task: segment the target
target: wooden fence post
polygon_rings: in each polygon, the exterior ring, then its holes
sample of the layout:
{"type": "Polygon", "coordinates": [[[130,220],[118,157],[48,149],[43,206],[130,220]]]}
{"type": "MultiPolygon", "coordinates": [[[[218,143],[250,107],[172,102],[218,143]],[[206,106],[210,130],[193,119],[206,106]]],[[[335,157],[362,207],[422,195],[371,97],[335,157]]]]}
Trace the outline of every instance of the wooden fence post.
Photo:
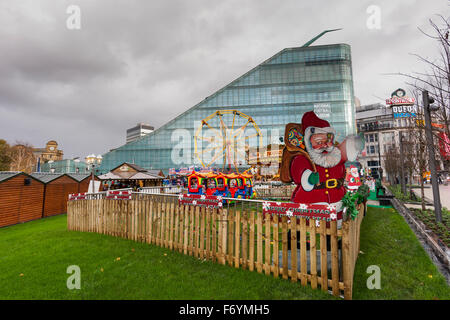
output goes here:
{"type": "Polygon", "coordinates": [[[300,252],[301,257],[300,261],[301,275],[301,284],[304,286],[308,285],[307,284],[307,252],[306,239],[307,241],[306,232],[306,219],[302,218],[304,219],[300,219],[300,248],[301,254],[300,252]]]}
{"type": "Polygon", "coordinates": [[[188,206],[184,206],[184,231],[183,250],[184,254],[187,255],[188,253],[188,245],[189,227],[189,221],[190,207],[188,206]]]}
{"type": "Polygon", "coordinates": [[[351,264],[352,266],[350,239],[350,227],[351,221],[344,221],[342,224],[342,248],[343,270],[344,294],[344,299],[348,300],[352,299],[352,290],[353,274],[351,264]]]}
{"type": "Polygon", "coordinates": [[[327,260],[327,252],[326,225],[326,221],[321,219],[320,224],[320,241],[321,263],[321,289],[324,291],[328,291],[328,281],[327,260]]]}
{"type": "Polygon", "coordinates": [[[271,216],[267,214],[265,217],[265,233],[264,231],[265,239],[265,257],[264,270],[266,275],[270,275],[271,267],[271,216]]]}
{"type": "Polygon", "coordinates": [[[281,219],[282,219],[282,278],[284,279],[288,279],[288,241],[287,237],[288,233],[287,222],[287,218],[284,214],[281,219]]]}
{"type": "Polygon", "coordinates": [[[337,221],[331,221],[330,223],[331,235],[331,248],[332,276],[332,289],[333,295],[338,296],[339,296],[339,259],[338,250],[337,227],[337,221]]]}
{"type": "Polygon", "coordinates": [[[227,243],[227,225],[228,213],[227,209],[223,209],[220,217],[219,234],[219,242],[220,252],[221,262],[224,266],[226,263],[227,243]]]}
{"type": "Polygon", "coordinates": [[[228,235],[228,243],[226,244],[227,250],[226,248],[227,258],[227,262],[229,266],[233,266],[233,260],[234,232],[233,224],[234,220],[234,214],[230,211],[232,210],[228,210],[228,217],[227,221],[228,221],[227,227],[228,235]]]}
{"type": "Polygon", "coordinates": [[[254,255],[255,251],[255,217],[256,213],[254,211],[250,211],[250,225],[249,244],[249,269],[250,271],[254,271],[255,263],[254,255]]]}
{"type": "Polygon", "coordinates": [[[263,260],[262,235],[262,213],[258,212],[257,213],[257,227],[256,225],[257,231],[257,243],[256,248],[257,246],[257,262],[256,264],[258,273],[262,273],[263,260]]]}
{"type": "Polygon", "coordinates": [[[197,206],[196,205],[195,212],[195,231],[194,242],[195,240],[194,247],[194,255],[197,259],[199,256],[199,248],[200,230],[200,221],[199,223],[200,217],[200,208],[197,206]]]}
{"type": "Polygon", "coordinates": [[[247,269],[248,265],[248,212],[244,210],[243,214],[242,225],[242,257],[243,263],[242,265],[243,269],[247,269]]]}
{"type": "Polygon", "coordinates": [[[176,252],[179,248],[179,231],[180,215],[181,205],[179,204],[175,204],[174,213],[174,225],[175,223],[174,230],[173,248],[176,252]]]}
{"type": "Polygon", "coordinates": [[[194,246],[193,247],[194,237],[194,227],[195,219],[194,221],[195,213],[195,207],[191,206],[189,223],[190,227],[189,234],[190,235],[189,240],[189,255],[193,256],[194,254],[194,250],[193,252],[194,246]]]}
{"type": "Polygon", "coordinates": [[[273,238],[274,244],[273,248],[274,262],[274,277],[277,278],[279,277],[279,219],[278,215],[274,215],[273,218],[273,232],[274,236],[273,238]]]}
{"type": "Polygon", "coordinates": [[[309,220],[310,244],[310,265],[311,281],[311,285],[312,289],[317,289],[317,266],[316,257],[317,259],[316,250],[316,220],[312,219],[309,220]]]}
{"type": "Polygon", "coordinates": [[[240,229],[241,211],[237,210],[236,212],[235,210],[235,231],[234,229],[235,239],[234,258],[234,264],[235,268],[239,268],[240,264],[240,237],[241,239],[240,229]]]}
{"type": "Polygon", "coordinates": [[[200,219],[200,227],[199,225],[200,231],[199,229],[200,237],[200,241],[199,248],[200,252],[199,254],[199,258],[203,260],[205,256],[204,254],[205,234],[205,224],[206,208],[204,207],[201,208],[200,219]]]}
{"type": "Polygon", "coordinates": [[[212,261],[215,262],[217,261],[217,255],[216,257],[217,251],[216,252],[217,245],[217,223],[219,218],[218,215],[218,209],[213,209],[212,212],[212,256],[212,261]]]}
{"type": "MultiPolygon", "coordinates": [[[[291,281],[293,282],[297,282],[298,274],[298,262],[300,265],[300,261],[297,261],[297,219],[294,215],[290,220],[291,238],[291,281]]],[[[303,262],[303,251],[301,251],[301,259],[303,262]]],[[[302,269],[301,270],[302,279],[303,279],[303,274],[304,270],[302,269]]],[[[300,238],[300,243],[303,238],[300,238]]],[[[302,281],[302,286],[303,284],[304,286],[303,281],[302,281]]],[[[301,219],[299,220],[303,220],[305,219],[301,219]]],[[[301,266],[302,267],[302,263],[301,266]]]]}

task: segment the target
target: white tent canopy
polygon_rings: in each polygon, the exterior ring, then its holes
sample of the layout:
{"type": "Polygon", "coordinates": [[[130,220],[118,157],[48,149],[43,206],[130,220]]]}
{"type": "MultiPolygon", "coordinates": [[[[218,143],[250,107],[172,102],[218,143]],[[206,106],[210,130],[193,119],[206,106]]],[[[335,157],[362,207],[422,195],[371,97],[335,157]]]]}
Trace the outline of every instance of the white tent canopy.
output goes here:
{"type": "Polygon", "coordinates": [[[137,180],[150,179],[163,179],[163,177],[141,172],[139,172],[137,173],[127,179],[133,180],[133,179],[137,180]]]}
{"type": "Polygon", "coordinates": [[[123,179],[123,178],[110,172],[107,173],[99,176],[97,177],[101,180],[118,180],[123,179]]]}

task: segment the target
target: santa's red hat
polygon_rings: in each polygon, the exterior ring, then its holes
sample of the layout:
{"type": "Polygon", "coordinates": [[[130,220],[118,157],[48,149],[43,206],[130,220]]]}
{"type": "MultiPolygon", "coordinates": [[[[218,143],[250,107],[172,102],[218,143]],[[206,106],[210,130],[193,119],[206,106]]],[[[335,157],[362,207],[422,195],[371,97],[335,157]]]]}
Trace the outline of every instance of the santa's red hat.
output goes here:
{"type": "Polygon", "coordinates": [[[313,111],[309,111],[304,114],[302,118],[302,130],[304,131],[305,143],[310,144],[310,138],[312,134],[319,133],[329,133],[336,134],[335,129],[331,127],[328,121],[319,118],[313,111]]]}
{"type": "Polygon", "coordinates": [[[304,131],[309,127],[324,128],[330,127],[330,125],[328,121],[319,118],[314,112],[315,111],[309,111],[304,114],[302,118],[302,127],[304,131]]]}

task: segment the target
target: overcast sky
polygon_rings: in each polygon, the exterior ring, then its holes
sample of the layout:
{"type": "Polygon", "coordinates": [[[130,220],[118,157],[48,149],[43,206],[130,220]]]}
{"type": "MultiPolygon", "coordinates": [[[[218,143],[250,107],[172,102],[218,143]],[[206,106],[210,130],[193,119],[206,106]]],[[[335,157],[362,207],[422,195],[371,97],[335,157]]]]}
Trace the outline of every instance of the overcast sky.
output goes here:
{"type": "Polygon", "coordinates": [[[405,86],[403,78],[385,73],[420,71],[423,67],[411,53],[416,53],[428,57],[438,57],[435,43],[420,32],[417,27],[430,30],[428,19],[439,13],[448,16],[450,3],[446,0],[325,1],[283,0],[150,0],[84,1],[0,0],[0,137],[12,144],[17,140],[31,143],[34,147],[43,147],[48,140],[56,139],[66,158],[83,157],[91,153],[102,154],[125,143],[126,130],[140,122],[149,123],[157,128],[284,48],[300,46],[325,29],[340,28],[344,30],[325,35],[314,44],[346,43],[351,45],[355,94],[363,104],[381,102],[396,88],[405,86]],[[69,5],[77,5],[81,10],[81,29],[69,30],[66,23],[70,15],[66,11],[69,5]],[[374,27],[374,11],[366,12],[372,4],[380,9],[380,29],[367,27],[368,18],[374,27]]]}

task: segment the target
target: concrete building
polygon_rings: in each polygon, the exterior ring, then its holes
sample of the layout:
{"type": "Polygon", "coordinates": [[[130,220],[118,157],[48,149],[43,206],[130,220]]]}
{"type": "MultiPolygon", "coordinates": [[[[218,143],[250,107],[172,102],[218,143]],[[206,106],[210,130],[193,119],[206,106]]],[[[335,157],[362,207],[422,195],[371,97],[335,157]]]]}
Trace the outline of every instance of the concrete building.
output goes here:
{"type": "Polygon", "coordinates": [[[383,160],[389,148],[394,146],[396,144],[396,140],[395,136],[396,132],[395,124],[391,108],[379,103],[355,107],[356,113],[357,128],[358,132],[364,134],[365,142],[365,149],[361,152],[360,161],[364,169],[368,170],[372,176],[378,178],[379,176],[380,166],[384,172],[386,172],[383,160]]]}
{"type": "Polygon", "coordinates": [[[45,163],[51,160],[54,161],[58,161],[63,159],[63,152],[62,150],[58,150],[58,144],[56,141],[52,140],[48,141],[45,148],[35,148],[33,149],[33,153],[38,160],[39,158],[41,163],[45,163]]]}
{"type": "MultiPolygon", "coordinates": [[[[355,107],[356,113],[357,129],[358,133],[363,133],[365,138],[365,148],[361,154],[359,160],[363,167],[369,171],[371,176],[378,178],[381,167],[383,178],[387,179],[386,160],[387,154],[391,148],[397,149],[397,155],[400,151],[400,131],[405,141],[404,148],[409,140],[408,136],[412,129],[417,130],[416,118],[412,117],[395,117],[391,107],[380,103],[373,104],[359,106],[355,107]]],[[[437,157],[437,166],[440,171],[444,166],[441,157],[437,157]]],[[[434,127],[438,127],[438,120],[433,118],[432,121],[434,127]]],[[[437,139],[435,149],[440,150],[437,139]]],[[[391,177],[391,181],[395,180],[396,177],[391,177]]],[[[415,179],[419,178],[416,173],[415,179]]]]}
{"type": "Polygon", "coordinates": [[[127,143],[133,142],[134,141],[154,131],[154,127],[144,123],[138,123],[136,126],[129,129],[127,129],[126,142],[127,143]]]}

